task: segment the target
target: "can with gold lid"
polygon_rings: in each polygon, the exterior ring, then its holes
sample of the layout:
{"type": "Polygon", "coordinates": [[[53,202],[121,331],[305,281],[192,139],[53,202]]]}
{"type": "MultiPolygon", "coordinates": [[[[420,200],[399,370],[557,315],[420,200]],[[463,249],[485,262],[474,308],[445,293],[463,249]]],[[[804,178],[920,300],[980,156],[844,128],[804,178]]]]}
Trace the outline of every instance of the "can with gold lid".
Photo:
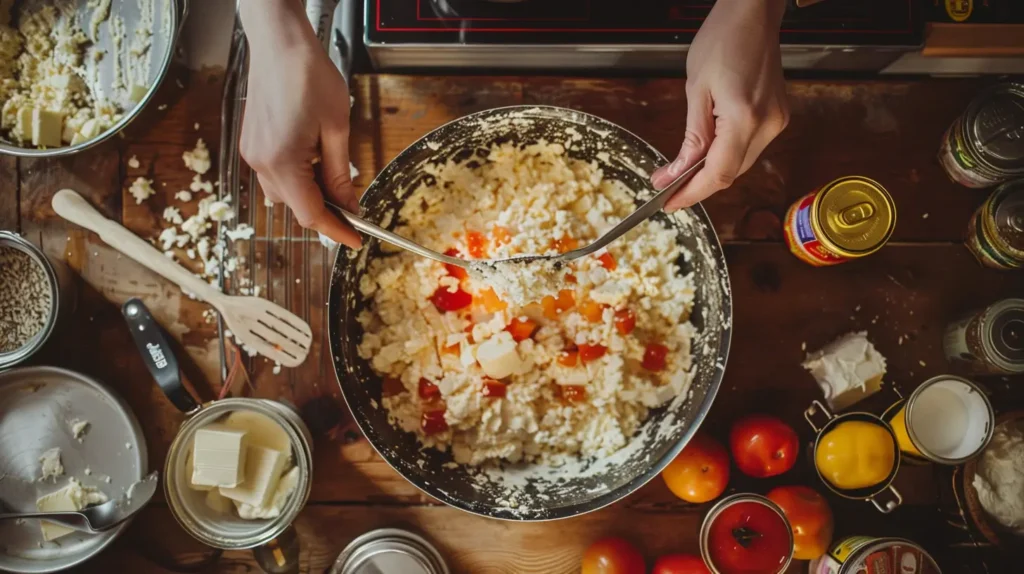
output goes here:
{"type": "Polygon", "coordinates": [[[993,192],[983,205],[979,207],[968,223],[965,241],[967,247],[981,264],[992,268],[1004,270],[1024,268],[1024,179],[1002,184],[993,192]]]}
{"type": "Polygon", "coordinates": [[[889,240],[895,227],[896,215],[895,205],[890,195],[879,183],[861,176],[847,176],[836,180],[806,195],[792,205],[787,213],[784,224],[784,236],[788,247],[798,258],[814,266],[829,266],[865,256],[878,250],[889,240]]]}

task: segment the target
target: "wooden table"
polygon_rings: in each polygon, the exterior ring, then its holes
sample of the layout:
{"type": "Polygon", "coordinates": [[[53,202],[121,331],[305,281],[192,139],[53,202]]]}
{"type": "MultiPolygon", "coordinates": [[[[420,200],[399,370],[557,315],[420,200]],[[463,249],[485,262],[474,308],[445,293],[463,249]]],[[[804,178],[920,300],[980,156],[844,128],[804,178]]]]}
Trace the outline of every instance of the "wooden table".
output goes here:
{"type": "MultiPolygon", "coordinates": [[[[1022,291],[1023,275],[982,269],[960,243],[968,218],[987,194],[955,186],[942,174],[935,157],[941,134],[982,84],[977,80],[918,80],[829,83],[790,82],[792,124],[734,186],[704,202],[725,246],[735,298],[735,331],[727,375],[704,428],[722,437],[737,415],[763,409],[784,417],[809,439],[801,413],[820,392],[800,366],[805,347],[812,350],[851,330],[865,330],[889,361],[888,379],[906,392],[928,377],[949,371],[940,346],[943,327],[957,314],[1022,291]],[[793,200],[836,177],[860,173],[882,182],[895,197],[900,217],[890,245],[862,261],[825,269],[810,268],[790,255],[782,242],[780,218],[793,200]]],[[[219,385],[216,327],[202,320],[203,305],[182,297],[175,288],[104,246],[96,237],[61,221],[48,205],[54,191],[74,187],[105,212],[147,238],[156,236],[161,205],[192,178],[179,157],[200,136],[217,150],[222,76],[218,71],[191,72],[177,68],[130,132],[87,152],[66,159],[28,160],[0,157],[0,229],[16,229],[66,261],[82,276],[81,299],[74,323],[38,361],[79,369],[109,384],[128,400],[145,429],[151,468],[162,468],[163,458],[182,417],[159,392],[135,351],[118,310],[128,297],[141,296],[163,325],[174,334],[196,368],[191,380],[208,399],[219,385]],[[153,178],[159,196],[137,206],[126,188],[138,174],[153,178]],[[143,164],[133,171],[126,163],[134,154],[143,164]]],[[[425,533],[437,543],[457,573],[574,572],[586,544],[602,535],[623,535],[638,544],[651,558],[668,552],[697,552],[697,529],[706,507],[682,503],[658,479],[611,508],[559,523],[518,524],[481,519],[437,504],[392,471],[363,439],[318,437],[312,498],[296,524],[302,540],[301,568],[305,572],[323,572],[352,537],[375,527],[402,525],[425,533]]],[[[362,187],[405,146],[442,123],[472,111],[512,104],[550,104],[582,109],[623,125],[670,156],[676,153],[684,127],[685,94],[681,80],[603,80],[519,77],[482,78],[363,76],[354,85],[353,160],[363,173],[355,181],[362,187]]],[[[902,534],[921,542],[943,558],[947,572],[967,571],[960,552],[950,552],[937,500],[942,486],[931,466],[904,466],[896,482],[908,501],[890,517],[879,515],[868,504],[832,499],[839,534],[902,534]]],[[[156,500],[116,544],[79,570],[86,572],[165,572],[199,562],[210,553],[180,530],[162,500],[156,500]]],[[[324,395],[341,405],[333,375],[299,382],[263,373],[256,394],[302,403],[324,395]]],[[[730,488],[759,491],[788,482],[815,483],[805,456],[795,470],[780,479],[757,482],[735,477],[730,488]]],[[[1022,404],[1022,382],[996,379],[991,385],[998,410],[1022,404]]],[[[249,552],[225,552],[211,571],[240,572],[256,568],[249,552]]]]}

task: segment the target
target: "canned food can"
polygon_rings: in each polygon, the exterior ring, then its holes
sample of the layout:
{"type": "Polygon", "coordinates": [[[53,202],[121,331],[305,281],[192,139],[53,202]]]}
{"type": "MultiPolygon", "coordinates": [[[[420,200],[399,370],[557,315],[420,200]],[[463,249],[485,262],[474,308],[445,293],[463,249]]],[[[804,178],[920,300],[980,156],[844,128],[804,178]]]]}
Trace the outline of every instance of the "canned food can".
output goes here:
{"type": "MultiPolygon", "coordinates": [[[[45,281],[45,291],[49,299],[44,319],[38,331],[18,348],[7,350],[0,348],[0,370],[22,363],[44,347],[51,336],[73,313],[77,304],[77,286],[74,274],[63,262],[50,257],[28,240],[13,232],[0,231],[0,250],[13,250],[28,257],[33,263],[39,266],[45,281]]],[[[10,270],[0,269],[0,273],[9,273],[10,270]]]]}
{"type": "Polygon", "coordinates": [[[330,570],[330,574],[369,574],[390,573],[415,574],[449,574],[449,569],[439,551],[425,538],[409,531],[393,528],[385,528],[372,531],[359,536],[348,545],[338,557],[330,570]]]}
{"type": "Polygon", "coordinates": [[[944,135],[938,155],[939,160],[950,180],[970,188],[981,188],[990,187],[1024,175],[1024,85],[1017,83],[1003,83],[986,90],[970,102],[965,112],[953,122],[944,135]]]}
{"type": "Polygon", "coordinates": [[[1024,267],[1024,179],[1000,185],[975,213],[969,221],[965,239],[966,246],[982,265],[1001,270],[1018,269],[1024,267]]]}
{"type": "Polygon", "coordinates": [[[983,375],[1008,375],[1024,373],[1024,299],[1011,298],[999,301],[982,310],[971,313],[947,326],[943,340],[943,347],[947,360],[972,374],[983,375]]]}
{"type": "Polygon", "coordinates": [[[877,182],[860,176],[850,176],[838,179],[806,195],[792,205],[787,213],[784,224],[784,236],[788,247],[798,258],[814,266],[830,266],[868,255],[880,249],[890,238],[895,227],[896,215],[895,205],[889,193],[877,182]]]}
{"type": "Polygon", "coordinates": [[[979,455],[992,438],[995,416],[992,406],[985,392],[970,380],[951,375],[940,375],[925,381],[905,400],[901,400],[888,409],[883,418],[888,421],[896,436],[900,450],[911,458],[943,465],[956,465],[961,464],[979,455]]]}
{"type": "Polygon", "coordinates": [[[701,556],[712,574],[725,574],[719,565],[725,557],[721,550],[731,548],[736,544],[746,544],[737,538],[737,531],[748,530],[746,534],[757,538],[761,547],[759,553],[763,563],[747,565],[745,572],[753,574],[778,574],[786,571],[792,561],[794,550],[794,541],[792,528],[782,509],[768,498],[756,494],[738,493],[722,499],[709,510],[702,523],[699,536],[701,556]]]}
{"type": "Polygon", "coordinates": [[[810,562],[808,569],[809,574],[887,574],[892,573],[941,574],[941,570],[930,554],[920,546],[908,540],[897,538],[880,538],[865,536],[849,536],[835,542],[826,554],[810,562]]]}

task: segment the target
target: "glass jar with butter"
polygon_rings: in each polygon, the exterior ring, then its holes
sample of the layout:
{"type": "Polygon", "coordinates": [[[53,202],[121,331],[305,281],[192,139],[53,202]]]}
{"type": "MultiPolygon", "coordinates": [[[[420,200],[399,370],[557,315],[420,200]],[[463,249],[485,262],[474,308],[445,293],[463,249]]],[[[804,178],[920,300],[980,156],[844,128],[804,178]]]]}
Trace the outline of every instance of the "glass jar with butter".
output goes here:
{"type": "Polygon", "coordinates": [[[205,544],[222,549],[246,549],[275,544],[288,529],[309,498],[312,473],[312,435],[296,410],[276,401],[251,398],[227,398],[200,405],[182,385],[177,362],[159,326],[139,299],[130,299],[122,309],[136,343],[157,383],[170,399],[187,417],[171,444],[165,461],[164,482],[166,500],[175,518],[188,533],[205,544]]]}

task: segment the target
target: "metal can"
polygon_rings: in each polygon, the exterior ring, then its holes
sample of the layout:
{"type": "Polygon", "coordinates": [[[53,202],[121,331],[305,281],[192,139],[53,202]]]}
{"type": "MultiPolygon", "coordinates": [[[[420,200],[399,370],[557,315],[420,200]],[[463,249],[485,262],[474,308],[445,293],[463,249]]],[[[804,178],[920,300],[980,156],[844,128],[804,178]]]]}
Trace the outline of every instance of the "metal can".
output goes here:
{"type": "Polygon", "coordinates": [[[389,573],[416,574],[449,574],[449,569],[439,551],[426,539],[409,531],[392,528],[386,528],[368,532],[354,539],[341,553],[330,570],[330,574],[366,574],[389,573]]]}
{"type": "Polygon", "coordinates": [[[980,263],[985,266],[1001,270],[1018,269],[1024,267],[1024,180],[1018,180],[1000,185],[975,213],[969,221],[964,243],[980,263]]]}
{"type": "Polygon", "coordinates": [[[850,536],[836,541],[826,554],[810,562],[808,569],[809,574],[887,574],[901,572],[920,574],[941,574],[941,570],[930,554],[920,546],[908,540],[897,538],[878,538],[866,536],[850,536]]]}
{"type": "Polygon", "coordinates": [[[1024,373],[1024,299],[1011,298],[999,301],[982,310],[974,312],[948,325],[943,340],[943,347],[947,360],[973,374],[982,375],[1008,375],[1024,373]]]}
{"type": "MultiPolygon", "coordinates": [[[[726,535],[734,542],[730,534],[737,525],[761,531],[754,534],[760,537],[763,543],[778,547],[780,559],[774,574],[785,572],[792,561],[794,550],[794,541],[792,527],[783,510],[768,498],[756,494],[738,493],[723,498],[709,510],[702,523],[699,536],[701,556],[711,573],[721,574],[715,563],[715,548],[720,546],[714,539],[718,536],[726,535]],[[726,525],[739,518],[730,529],[723,532],[715,526],[716,521],[722,520],[726,521],[726,525]],[[783,539],[779,532],[783,532],[789,538],[783,539]],[[738,510],[738,514],[728,515],[738,510]]],[[[751,568],[749,572],[764,572],[751,568]]]]}
{"type": "Polygon", "coordinates": [[[965,112],[953,122],[944,135],[938,155],[939,160],[950,180],[970,188],[983,188],[993,186],[1024,175],[1024,84],[1014,83],[1004,83],[992,87],[977,96],[968,106],[965,112]]]}
{"type": "Polygon", "coordinates": [[[814,266],[829,266],[865,256],[880,249],[892,235],[896,219],[895,205],[889,193],[877,182],[860,176],[848,176],[836,180],[806,195],[792,205],[787,213],[784,224],[784,236],[788,247],[798,258],[814,266]]]}
{"type": "Polygon", "coordinates": [[[0,249],[13,249],[26,255],[41,268],[45,276],[50,297],[49,311],[45,322],[40,331],[33,335],[22,347],[6,352],[0,351],[0,370],[14,366],[28,359],[46,344],[53,332],[73,313],[77,303],[77,286],[74,274],[63,262],[49,257],[39,248],[16,233],[0,230],[0,249]]]}

